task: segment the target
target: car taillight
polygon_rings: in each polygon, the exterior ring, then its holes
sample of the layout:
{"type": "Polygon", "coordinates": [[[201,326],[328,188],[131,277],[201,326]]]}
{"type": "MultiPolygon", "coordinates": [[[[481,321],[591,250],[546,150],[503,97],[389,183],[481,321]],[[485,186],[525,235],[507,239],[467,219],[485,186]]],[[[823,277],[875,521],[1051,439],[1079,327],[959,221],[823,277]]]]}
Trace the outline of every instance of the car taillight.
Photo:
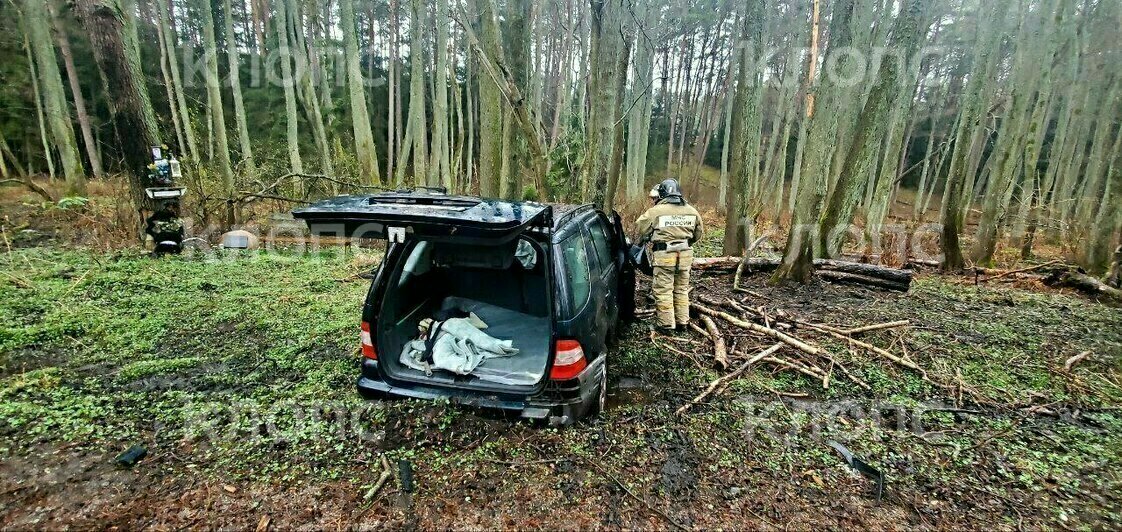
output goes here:
{"type": "Polygon", "coordinates": [[[550,372],[550,380],[566,380],[574,378],[584,370],[587,365],[583,350],[579,342],[575,340],[558,340],[556,343],[556,353],[553,366],[550,372]]]}
{"type": "Polygon", "coordinates": [[[361,324],[361,347],[363,356],[368,359],[377,360],[377,353],[372,339],[370,323],[364,321],[361,324]]]}

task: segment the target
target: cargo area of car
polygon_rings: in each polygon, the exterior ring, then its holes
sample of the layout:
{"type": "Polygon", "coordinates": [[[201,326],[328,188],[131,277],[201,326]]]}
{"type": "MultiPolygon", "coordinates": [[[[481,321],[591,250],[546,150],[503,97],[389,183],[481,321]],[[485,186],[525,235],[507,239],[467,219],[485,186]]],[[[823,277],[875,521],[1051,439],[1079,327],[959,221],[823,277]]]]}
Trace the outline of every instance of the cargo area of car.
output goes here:
{"type": "Polygon", "coordinates": [[[382,367],[393,378],[417,382],[454,385],[465,388],[493,389],[497,386],[531,387],[539,383],[547,373],[552,340],[549,268],[544,246],[528,233],[503,245],[468,245],[443,242],[411,241],[386,278],[386,291],[380,308],[377,341],[382,367]],[[402,351],[406,343],[418,338],[418,326],[423,320],[448,315],[448,311],[474,314],[488,326],[482,331],[495,339],[512,341],[518,353],[513,356],[487,359],[466,376],[440,369],[433,369],[430,374],[401,363],[402,351]]]}

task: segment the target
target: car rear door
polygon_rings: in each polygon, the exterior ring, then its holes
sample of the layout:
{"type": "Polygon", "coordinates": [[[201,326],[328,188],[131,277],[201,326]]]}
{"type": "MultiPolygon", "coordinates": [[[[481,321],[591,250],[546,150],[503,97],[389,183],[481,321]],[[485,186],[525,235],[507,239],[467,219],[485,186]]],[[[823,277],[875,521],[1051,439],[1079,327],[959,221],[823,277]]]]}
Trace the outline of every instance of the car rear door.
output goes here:
{"type": "Polygon", "coordinates": [[[370,195],[341,196],[329,199],[292,211],[294,218],[305,220],[314,235],[348,238],[375,238],[400,243],[410,239],[492,245],[510,242],[531,227],[547,228],[551,225],[552,209],[548,206],[535,203],[522,203],[420,192],[393,192],[370,195]]]}

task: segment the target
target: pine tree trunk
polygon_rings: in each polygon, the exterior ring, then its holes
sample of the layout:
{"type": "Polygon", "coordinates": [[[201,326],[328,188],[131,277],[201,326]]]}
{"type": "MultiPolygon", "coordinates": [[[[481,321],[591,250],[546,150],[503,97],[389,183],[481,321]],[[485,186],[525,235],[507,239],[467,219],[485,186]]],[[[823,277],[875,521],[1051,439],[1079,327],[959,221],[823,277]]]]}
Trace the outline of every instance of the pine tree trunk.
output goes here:
{"type": "Polygon", "coordinates": [[[40,0],[25,0],[24,5],[24,13],[31,49],[35,57],[46,117],[50,132],[61,159],[64,177],[67,185],[67,194],[76,195],[85,195],[86,183],[84,169],[78,149],[61,78],[50,33],[50,22],[45,3],[40,0]]]}
{"type": "Polygon", "coordinates": [[[357,38],[355,32],[355,20],[353,0],[339,0],[340,10],[340,21],[343,37],[348,89],[350,100],[356,155],[358,159],[361,181],[368,185],[381,185],[381,178],[377,161],[377,152],[371,127],[361,69],[357,38]]]}
{"type": "Polygon", "coordinates": [[[241,158],[245,165],[245,173],[251,177],[256,175],[257,171],[250,140],[247,120],[242,91],[240,73],[240,56],[234,35],[234,26],[231,0],[223,0],[224,6],[225,40],[229,66],[229,78],[232,91],[236,126],[238,131],[241,158]]]}

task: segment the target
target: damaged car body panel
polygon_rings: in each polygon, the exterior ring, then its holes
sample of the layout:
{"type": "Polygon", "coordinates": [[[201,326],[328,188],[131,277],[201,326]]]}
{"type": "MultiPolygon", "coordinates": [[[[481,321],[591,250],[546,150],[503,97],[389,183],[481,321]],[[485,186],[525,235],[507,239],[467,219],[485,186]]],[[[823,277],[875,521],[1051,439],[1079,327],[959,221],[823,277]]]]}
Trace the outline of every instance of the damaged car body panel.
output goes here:
{"type": "MultiPolygon", "coordinates": [[[[385,255],[376,272],[362,309],[364,359],[358,385],[360,393],[429,399],[444,398],[458,404],[515,411],[522,416],[566,424],[599,411],[606,397],[608,345],[634,311],[634,273],[626,254],[627,244],[618,215],[609,216],[589,206],[546,205],[424,193],[393,193],[333,198],[292,212],[306,221],[314,234],[352,238],[381,238],[389,241],[385,255]],[[517,355],[485,359],[468,373],[418,367],[416,356],[434,321],[470,315],[496,340],[513,343],[517,355]]],[[[430,349],[439,339],[435,328],[429,340],[430,349]]]]}

